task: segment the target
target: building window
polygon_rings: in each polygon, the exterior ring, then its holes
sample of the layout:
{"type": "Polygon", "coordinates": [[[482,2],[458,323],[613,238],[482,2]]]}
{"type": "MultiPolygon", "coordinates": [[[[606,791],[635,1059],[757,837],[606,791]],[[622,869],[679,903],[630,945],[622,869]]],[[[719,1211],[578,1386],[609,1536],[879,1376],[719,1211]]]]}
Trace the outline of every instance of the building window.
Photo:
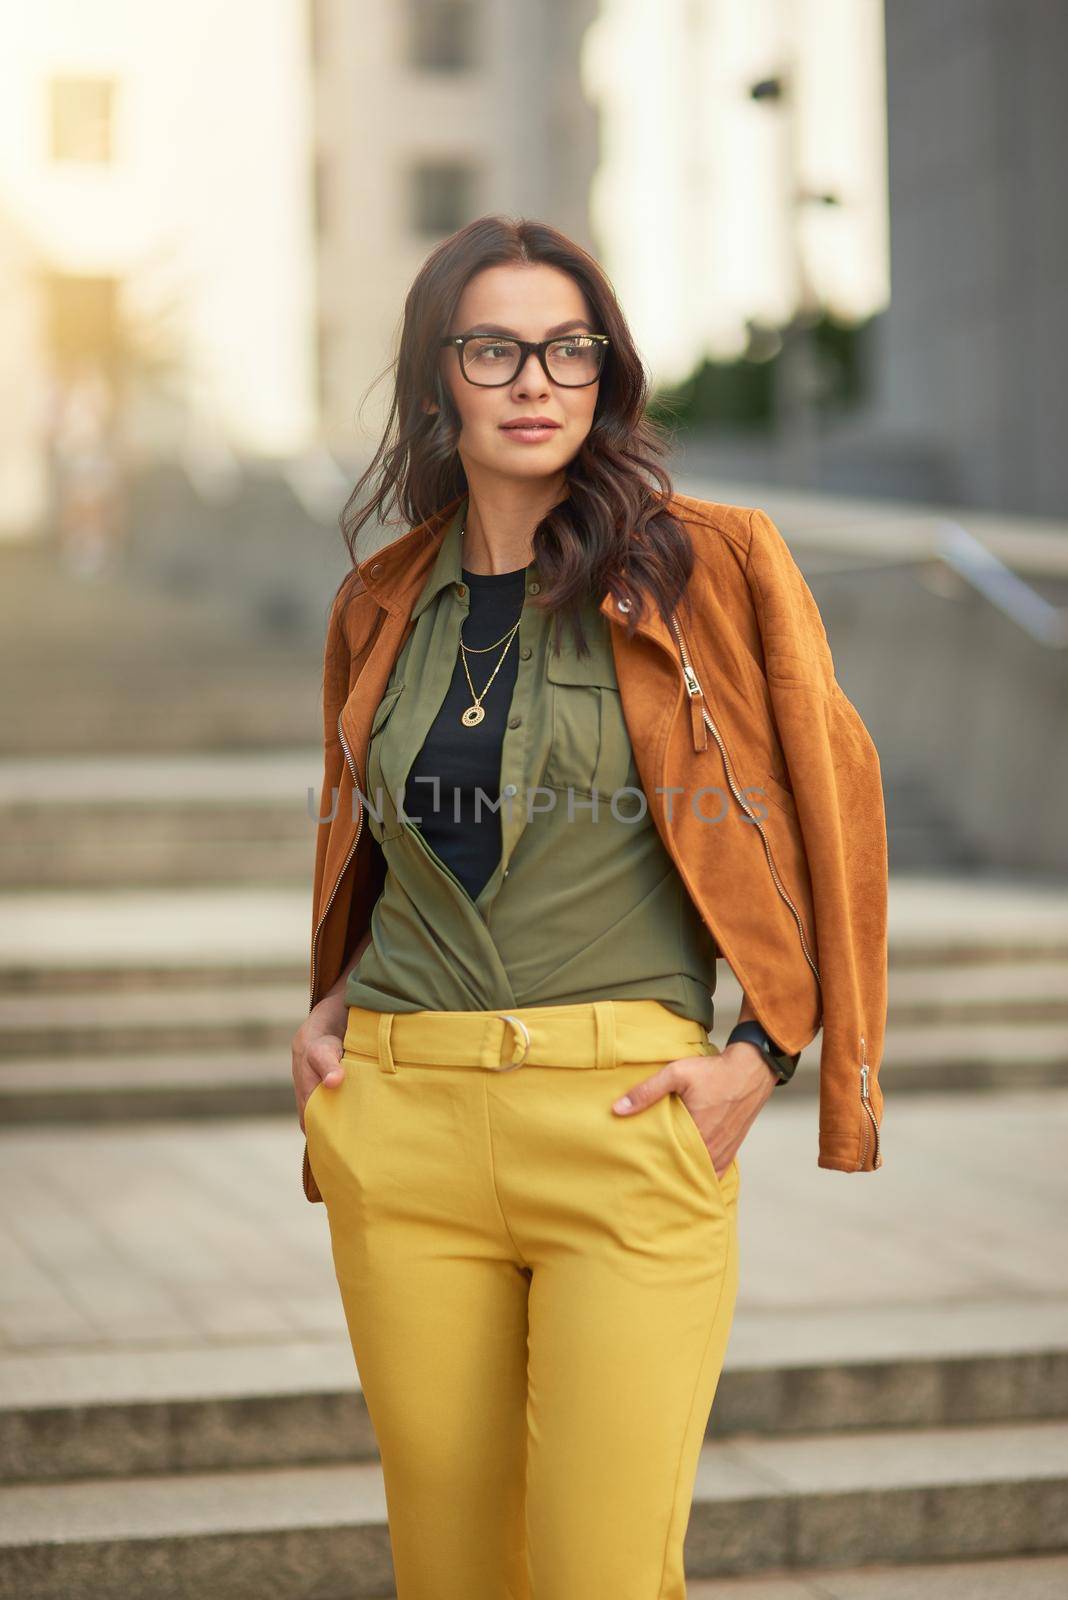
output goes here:
{"type": "Polygon", "coordinates": [[[118,280],[108,277],[79,276],[47,271],[42,278],[45,331],[49,356],[57,370],[66,371],[89,364],[111,372],[118,365],[122,352],[122,341],[118,280]]]}
{"type": "Polygon", "coordinates": [[[113,160],[114,83],[110,78],[54,78],[50,85],[51,156],[54,161],[105,164],[113,160]]]}
{"type": "Polygon", "coordinates": [[[408,56],[410,65],[419,70],[438,72],[454,72],[468,70],[476,65],[478,13],[477,0],[408,0],[408,56]]]}
{"type": "Polygon", "coordinates": [[[416,233],[436,237],[451,234],[473,217],[474,171],[470,166],[459,162],[427,162],[418,164],[412,169],[410,182],[411,226],[416,233]]]}

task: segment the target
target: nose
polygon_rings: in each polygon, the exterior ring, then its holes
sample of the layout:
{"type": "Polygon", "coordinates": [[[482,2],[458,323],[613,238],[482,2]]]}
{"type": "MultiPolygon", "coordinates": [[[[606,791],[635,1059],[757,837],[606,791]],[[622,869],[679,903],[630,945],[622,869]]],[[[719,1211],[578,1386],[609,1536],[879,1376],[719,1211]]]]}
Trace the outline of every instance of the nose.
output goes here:
{"type": "Polygon", "coordinates": [[[546,395],[550,392],[548,377],[536,353],[531,351],[517,373],[513,381],[513,387],[518,394],[525,395],[535,394],[546,395]]]}

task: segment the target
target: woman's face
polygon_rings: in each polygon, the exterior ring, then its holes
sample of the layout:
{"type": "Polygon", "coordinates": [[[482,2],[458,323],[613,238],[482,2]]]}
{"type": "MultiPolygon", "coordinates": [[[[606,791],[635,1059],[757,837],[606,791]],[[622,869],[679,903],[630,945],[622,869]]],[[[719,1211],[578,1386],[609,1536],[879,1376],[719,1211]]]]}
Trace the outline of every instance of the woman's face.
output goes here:
{"type": "MultiPolygon", "coordinates": [[[[457,447],[469,479],[480,474],[536,480],[559,475],[577,453],[592,424],[600,380],[582,387],[569,387],[552,381],[532,352],[509,384],[485,388],[467,381],[460,369],[459,349],[441,349],[441,371],[462,423],[457,447]],[[543,418],[557,425],[531,437],[508,430],[507,425],[521,418],[543,418]]],[[[599,332],[583,292],[569,274],[547,264],[502,264],[482,270],[466,283],[448,332],[451,336],[479,331],[537,342],[566,333],[599,332]]]]}

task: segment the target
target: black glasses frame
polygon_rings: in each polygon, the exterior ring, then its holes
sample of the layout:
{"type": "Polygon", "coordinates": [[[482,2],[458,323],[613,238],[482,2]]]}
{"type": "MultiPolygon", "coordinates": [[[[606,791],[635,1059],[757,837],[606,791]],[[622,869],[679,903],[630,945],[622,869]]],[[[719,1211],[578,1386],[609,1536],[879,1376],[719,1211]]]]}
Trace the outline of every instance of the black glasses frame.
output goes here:
{"type": "Polygon", "coordinates": [[[496,336],[482,333],[443,337],[439,342],[442,347],[453,347],[457,349],[461,373],[468,382],[477,387],[499,387],[513,382],[532,353],[536,354],[548,381],[563,387],[586,387],[600,378],[607,349],[611,342],[607,335],[583,331],[572,335],[560,335],[538,342],[524,341],[509,335],[496,336]],[[467,375],[465,368],[464,347],[474,339],[496,339],[500,342],[517,345],[521,351],[518,364],[510,376],[492,384],[479,383],[467,375]],[[580,384],[563,384],[549,372],[546,357],[548,347],[555,344],[571,342],[578,338],[594,342],[601,350],[599,369],[592,379],[580,384]]]}

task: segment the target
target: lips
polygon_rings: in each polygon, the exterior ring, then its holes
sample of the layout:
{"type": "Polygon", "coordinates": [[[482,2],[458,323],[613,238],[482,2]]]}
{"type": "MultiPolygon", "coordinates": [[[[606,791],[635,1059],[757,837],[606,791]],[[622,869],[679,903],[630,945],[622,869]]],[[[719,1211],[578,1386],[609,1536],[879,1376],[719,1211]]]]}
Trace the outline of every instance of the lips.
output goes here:
{"type": "Polygon", "coordinates": [[[523,442],[535,442],[547,438],[561,426],[546,417],[531,417],[513,420],[501,425],[501,431],[509,433],[510,437],[523,442]]]}

